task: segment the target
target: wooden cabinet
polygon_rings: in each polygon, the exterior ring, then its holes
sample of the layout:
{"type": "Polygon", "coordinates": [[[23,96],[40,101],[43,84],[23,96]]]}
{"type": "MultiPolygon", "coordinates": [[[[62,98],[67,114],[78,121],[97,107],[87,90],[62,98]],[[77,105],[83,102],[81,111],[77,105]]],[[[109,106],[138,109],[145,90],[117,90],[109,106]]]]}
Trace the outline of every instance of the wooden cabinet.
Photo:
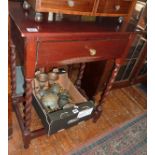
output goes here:
{"type": "Polygon", "coordinates": [[[132,14],[133,14],[132,17],[131,22],[136,24],[137,25],[135,30],[139,32],[134,40],[130,49],[127,57],[116,78],[116,80],[113,86],[113,88],[115,88],[127,86],[138,83],[142,82],[146,82],[147,76],[147,62],[146,58],[147,52],[147,39],[146,28],[147,22],[146,24],[147,19],[146,15],[147,11],[146,10],[147,6],[146,1],[144,2],[143,0],[141,1],[137,1],[137,3],[135,7],[135,9],[132,14]]]}
{"type": "Polygon", "coordinates": [[[146,58],[147,54],[147,35],[146,31],[147,25],[147,10],[146,12],[147,6],[147,2],[144,0],[138,0],[137,3],[133,12],[132,18],[132,22],[136,24],[137,25],[135,30],[139,32],[139,33],[136,37],[129,51],[129,53],[123,67],[122,67],[114,85],[114,88],[126,86],[128,86],[132,84],[141,83],[141,82],[146,83],[147,77],[147,62],[146,58]]]}
{"type": "Polygon", "coordinates": [[[143,82],[141,83],[146,83],[147,81],[146,82],[147,74],[147,45],[146,40],[143,40],[141,46],[142,46],[137,58],[136,57],[136,62],[134,67],[131,73],[130,78],[131,80],[132,78],[131,83],[132,84],[139,83],[143,82]]]}
{"type": "Polygon", "coordinates": [[[147,46],[146,39],[141,36],[142,35],[137,35],[137,36],[134,42],[129,51],[129,53],[125,61],[118,74],[116,78],[116,80],[113,86],[113,88],[116,88],[128,86],[132,84],[143,82],[147,81],[146,80],[146,58],[147,46]]]}
{"type": "Polygon", "coordinates": [[[136,0],[56,0],[58,1],[52,0],[27,0],[36,12],[52,12],[56,13],[73,14],[80,15],[105,16],[127,16],[130,12],[135,4],[136,0]]]}

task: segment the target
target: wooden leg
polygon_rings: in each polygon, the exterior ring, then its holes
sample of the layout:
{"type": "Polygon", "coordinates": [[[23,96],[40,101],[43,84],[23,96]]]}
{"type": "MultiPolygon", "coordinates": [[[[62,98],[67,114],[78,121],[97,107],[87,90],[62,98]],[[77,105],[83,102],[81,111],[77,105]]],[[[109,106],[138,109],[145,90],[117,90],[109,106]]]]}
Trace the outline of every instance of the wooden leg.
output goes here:
{"type": "Polygon", "coordinates": [[[81,81],[83,77],[83,75],[86,65],[85,63],[82,63],[80,66],[79,74],[76,82],[76,85],[78,89],[81,87],[81,81]]]}
{"type": "Polygon", "coordinates": [[[11,94],[12,98],[12,103],[15,104],[16,102],[16,97],[15,99],[16,93],[16,56],[15,49],[15,45],[12,44],[10,45],[11,49],[10,54],[10,58],[11,72],[11,90],[12,96],[11,94]]]}
{"type": "Polygon", "coordinates": [[[107,96],[108,96],[109,92],[112,87],[113,82],[114,82],[119,70],[121,65],[120,61],[117,61],[116,59],[115,63],[115,67],[112,72],[111,76],[104,92],[102,93],[101,98],[98,105],[97,105],[94,113],[93,122],[96,122],[102,113],[103,109],[103,105],[107,96]]]}
{"type": "Polygon", "coordinates": [[[24,112],[23,110],[24,114],[24,128],[25,126],[24,132],[24,136],[23,134],[24,138],[23,138],[24,140],[24,147],[27,148],[28,148],[30,143],[31,137],[30,129],[31,121],[31,115],[32,99],[32,82],[31,84],[32,80],[30,79],[26,79],[26,86],[25,97],[24,112]]]}
{"type": "Polygon", "coordinates": [[[11,94],[8,94],[8,138],[11,139],[13,131],[12,126],[12,101],[11,94]]]}
{"type": "Polygon", "coordinates": [[[31,136],[30,131],[26,130],[25,130],[23,134],[25,135],[23,135],[24,147],[25,149],[29,148],[29,145],[31,140],[31,136]]]}

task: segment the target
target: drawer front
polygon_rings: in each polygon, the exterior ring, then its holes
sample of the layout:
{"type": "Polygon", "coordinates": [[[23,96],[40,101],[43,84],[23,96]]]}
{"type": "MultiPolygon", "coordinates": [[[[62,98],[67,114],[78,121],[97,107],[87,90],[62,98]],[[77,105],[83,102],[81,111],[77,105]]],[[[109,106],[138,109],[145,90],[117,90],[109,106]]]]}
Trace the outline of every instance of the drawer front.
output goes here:
{"type": "Polygon", "coordinates": [[[97,13],[105,13],[120,14],[128,14],[130,7],[132,3],[132,0],[100,0],[98,8],[97,13]]]}
{"type": "Polygon", "coordinates": [[[57,12],[58,11],[60,12],[65,10],[66,11],[72,11],[77,12],[75,11],[84,12],[91,12],[93,8],[94,4],[94,0],[41,0],[40,7],[43,10],[53,10],[57,12]]]}
{"type": "Polygon", "coordinates": [[[85,41],[80,41],[60,42],[42,42],[38,43],[37,60],[37,64],[40,68],[42,66],[59,65],[68,64],[85,62],[96,61],[100,60],[111,59],[121,57],[121,56],[124,51],[128,41],[128,39],[124,39],[120,40],[105,40],[85,41]]]}

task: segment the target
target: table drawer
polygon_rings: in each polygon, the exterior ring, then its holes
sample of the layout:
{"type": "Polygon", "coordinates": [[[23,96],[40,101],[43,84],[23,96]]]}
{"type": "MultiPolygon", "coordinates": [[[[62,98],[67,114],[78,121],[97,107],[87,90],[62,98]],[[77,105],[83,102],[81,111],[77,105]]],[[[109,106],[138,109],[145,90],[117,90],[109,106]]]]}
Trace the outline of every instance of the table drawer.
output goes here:
{"type": "Polygon", "coordinates": [[[123,53],[128,41],[128,39],[124,39],[118,40],[119,39],[115,40],[103,40],[83,41],[76,41],[56,42],[49,42],[51,41],[42,42],[38,43],[37,60],[37,62],[38,66],[42,66],[46,65],[47,66],[55,64],[56,65],[68,64],[84,62],[96,61],[100,60],[117,58],[121,56],[122,52],[123,53]]]}
{"type": "Polygon", "coordinates": [[[67,14],[67,11],[71,11],[76,12],[76,11],[83,12],[92,12],[92,11],[94,4],[94,0],[42,0],[40,1],[39,10],[43,11],[47,12],[46,11],[48,12],[53,10],[55,12],[59,12],[66,11],[67,14]]]}
{"type": "Polygon", "coordinates": [[[97,12],[100,13],[105,13],[120,14],[128,14],[128,12],[132,3],[132,0],[105,0],[107,1],[103,0],[100,0],[97,12]]]}

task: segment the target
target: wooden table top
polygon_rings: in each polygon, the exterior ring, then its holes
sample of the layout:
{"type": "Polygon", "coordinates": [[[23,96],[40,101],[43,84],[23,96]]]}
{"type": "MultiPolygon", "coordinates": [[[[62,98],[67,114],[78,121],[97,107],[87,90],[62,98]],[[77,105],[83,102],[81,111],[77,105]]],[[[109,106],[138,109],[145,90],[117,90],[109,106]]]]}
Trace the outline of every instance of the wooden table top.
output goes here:
{"type": "Polygon", "coordinates": [[[31,13],[31,11],[27,14],[25,10],[22,7],[21,3],[17,2],[9,2],[9,13],[11,17],[12,20],[14,21],[20,32],[22,37],[34,36],[38,37],[42,37],[46,36],[47,37],[60,36],[64,36],[71,35],[69,36],[76,35],[101,35],[107,33],[111,33],[115,34],[114,32],[116,32],[117,36],[120,32],[122,36],[123,33],[128,33],[133,32],[133,26],[129,29],[126,31],[121,32],[117,29],[118,27],[118,22],[116,18],[104,18],[102,23],[84,22],[70,22],[66,21],[52,22],[44,21],[40,23],[34,21],[34,13],[31,13]],[[30,28],[29,31],[34,30],[37,32],[30,32],[29,33],[28,28],[30,28]]]}

